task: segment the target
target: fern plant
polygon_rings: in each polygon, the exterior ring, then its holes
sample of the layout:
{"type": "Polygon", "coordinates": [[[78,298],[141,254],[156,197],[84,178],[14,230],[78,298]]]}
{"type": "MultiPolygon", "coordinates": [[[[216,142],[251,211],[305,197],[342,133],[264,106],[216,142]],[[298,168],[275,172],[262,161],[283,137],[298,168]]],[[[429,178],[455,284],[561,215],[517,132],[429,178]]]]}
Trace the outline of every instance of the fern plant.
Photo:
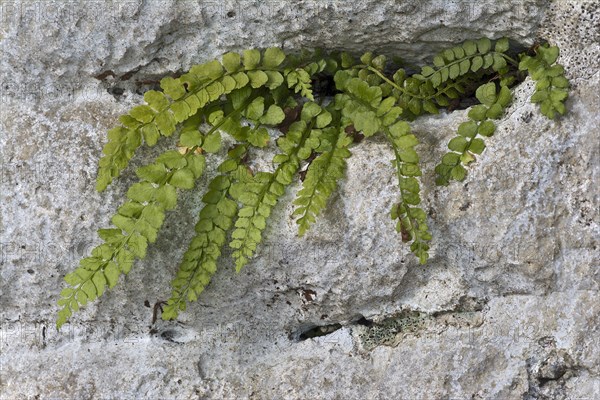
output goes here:
{"type": "Polygon", "coordinates": [[[126,201],[112,218],[113,228],[98,230],[102,242],[64,279],[68,285],[60,294],[57,327],[61,327],[73,313],[117,284],[121,274],[128,274],[135,260],[145,258],[147,245],[155,242],[167,212],[176,206],[178,191],[192,189],[205,170],[206,159],[221,150],[223,134],[234,142],[203,193],[195,234],[171,283],[172,293],[162,313],[162,319],[173,319],[201,294],[215,273],[225,245],[231,248],[237,272],[250,261],[261,241],[273,208],[298,175],[302,178],[302,187],[293,203],[300,236],[304,234],[322,211],[341,180],[352,151],[360,151],[359,141],[377,134],[387,138],[394,153],[393,166],[397,174],[399,195],[390,212],[402,241],[408,243],[421,264],[427,263],[430,239],[426,212],[420,207],[421,171],[417,150],[419,138],[410,132],[410,121],[423,114],[437,114],[440,109],[456,107],[460,102],[474,97],[480,103],[469,110],[468,120],[461,124],[436,170],[438,186],[466,179],[467,169],[485,149],[485,139],[495,132],[495,120],[501,118],[512,97],[510,88],[528,74],[537,82],[532,101],[540,104],[542,113],[550,119],[564,113],[569,84],[564,75],[564,68],[556,63],[559,48],[542,45],[513,59],[507,38],[493,43],[485,38],[477,41],[468,41],[440,53],[417,73],[400,68],[393,71],[385,56],[366,53],[357,60],[347,53],[286,55],[280,49],[248,50],[241,54],[227,53],[221,59],[194,66],[178,78],[166,77],[160,81],[161,91],[148,90],[144,96],[145,104],[137,106],[119,118],[119,125],[108,132],[108,140],[99,163],[97,189],[102,192],[121,173],[140,146],[153,146],[160,140],[175,136],[173,149],[159,155],[153,163],[136,169],[140,181],[129,188],[126,201]],[[271,143],[270,129],[278,129],[282,134],[275,140],[279,153],[273,157],[273,171],[252,171],[246,163],[252,149],[264,148],[271,143]]]}

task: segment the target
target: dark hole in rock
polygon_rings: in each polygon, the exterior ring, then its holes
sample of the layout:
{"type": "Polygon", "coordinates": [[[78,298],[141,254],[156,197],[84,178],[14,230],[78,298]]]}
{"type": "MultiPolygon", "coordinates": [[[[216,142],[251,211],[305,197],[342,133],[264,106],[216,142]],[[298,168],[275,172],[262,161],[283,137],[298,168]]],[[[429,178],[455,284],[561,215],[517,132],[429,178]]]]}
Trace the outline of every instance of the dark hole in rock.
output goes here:
{"type": "Polygon", "coordinates": [[[343,327],[338,323],[334,324],[320,326],[312,325],[308,328],[297,332],[296,335],[292,335],[292,337],[296,336],[297,340],[301,341],[313,338],[327,335],[336,331],[343,327]]]}

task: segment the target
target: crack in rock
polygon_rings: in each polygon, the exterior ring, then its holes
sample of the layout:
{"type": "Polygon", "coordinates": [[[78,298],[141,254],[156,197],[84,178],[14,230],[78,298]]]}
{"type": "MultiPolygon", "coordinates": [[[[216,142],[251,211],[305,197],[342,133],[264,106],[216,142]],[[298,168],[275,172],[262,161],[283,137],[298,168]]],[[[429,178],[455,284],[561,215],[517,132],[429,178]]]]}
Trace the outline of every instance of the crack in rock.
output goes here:
{"type": "Polygon", "coordinates": [[[524,396],[524,400],[534,400],[567,399],[567,394],[565,386],[567,380],[577,375],[576,371],[577,367],[573,359],[566,349],[560,349],[556,348],[556,342],[554,337],[548,336],[539,339],[526,362],[529,387],[527,392],[524,396]]]}

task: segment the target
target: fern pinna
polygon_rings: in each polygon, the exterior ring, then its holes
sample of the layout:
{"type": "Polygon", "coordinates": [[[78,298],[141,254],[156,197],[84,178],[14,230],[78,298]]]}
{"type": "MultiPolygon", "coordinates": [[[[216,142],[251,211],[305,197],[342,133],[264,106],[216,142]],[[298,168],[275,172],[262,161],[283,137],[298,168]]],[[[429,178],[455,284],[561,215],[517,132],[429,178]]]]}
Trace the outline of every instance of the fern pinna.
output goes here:
{"type": "Polygon", "coordinates": [[[416,74],[400,68],[392,73],[385,57],[366,53],[358,60],[346,53],[325,55],[320,52],[286,56],[280,49],[248,50],[241,54],[227,53],[221,59],[194,66],[180,78],[167,77],[161,80],[162,91],[147,91],[144,96],[146,104],[137,106],[119,118],[120,124],[108,132],[108,140],[99,163],[97,189],[102,192],[121,172],[141,145],[153,146],[164,137],[176,137],[174,148],[158,156],[154,162],[135,171],[140,180],[129,188],[126,201],[112,218],[113,228],[98,230],[103,242],[81,261],[78,268],[64,277],[69,286],[61,291],[57,324],[58,329],[82,306],[116,285],[121,274],[127,274],[136,259],[145,258],[147,245],[155,242],[167,212],[176,206],[178,190],[191,190],[205,171],[206,157],[221,151],[223,134],[233,143],[202,195],[203,203],[192,239],[172,283],[172,293],[162,313],[163,319],[175,319],[189,301],[195,301],[214,275],[225,246],[231,247],[237,272],[249,262],[261,241],[273,208],[297,175],[302,175],[302,186],[294,202],[294,212],[300,235],[304,234],[324,208],[343,176],[351,151],[360,149],[355,142],[379,134],[387,139],[394,153],[393,166],[398,177],[399,195],[390,212],[402,241],[410,244],[410,249],[423,265],[428,259],[430,236],[425,212],[420,206],[421,172],[417,150],[419,138],[411,132],[409,122],[423,114],[436,114],[441,109],[452,108],[473,97],[480,102],[468,111],[468,120],[461,124],[435,171],[438,185],[447,185],[451,180],[464,181],[468,167],[485,149],[484,139],[494,134],[496,120],[502,117],[512,98],[510,87],[523,79],[526,71],[537,82],[532,101],[541,104],[542,113],[551,118],[564,114],[568,85],[562,66],[555,64],[559,50],[546,44],[519,55],[520,63],[511,57],[507,38],[494,43],[484,38],[444,50],[416,74]],[[253,171],[245,164],[252,149],[270,146],[269,129],[278,129],[282,133],[276,141],[279,153],[273,157],[273,171],[253,171]]]}

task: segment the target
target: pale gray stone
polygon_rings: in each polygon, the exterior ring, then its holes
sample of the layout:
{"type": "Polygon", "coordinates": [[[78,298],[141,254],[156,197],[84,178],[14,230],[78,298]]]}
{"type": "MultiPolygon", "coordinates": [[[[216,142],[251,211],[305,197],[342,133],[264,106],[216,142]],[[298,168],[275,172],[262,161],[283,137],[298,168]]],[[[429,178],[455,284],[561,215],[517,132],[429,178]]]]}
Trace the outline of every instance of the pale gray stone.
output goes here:
{"type": "Polygon", "coordinates": [[[1,3],[2,97],[0,116],[2,179],[0,299],[0,394],[2,399],[56,398],[177,399],[200,398],[430,399],[447,398],[502,399],[600,399],[600,277],[598,258],[598,127],[600,123],[600,8],[597,1],[452,1],[398,2],[375,1],[228,2],[129,1],[125,2],[5,2],[1,3]],[[435,188],[432,170],[460,123],[466,119],[466,110],[419,119],[412,124],[423,143],[418,149],[423,159],[423,199],[434,237],[430,263],[420,267],[395,232],[387,211],[398,195],[389,146],[378,139],[356,145],[346,176],[324,215],[302,239],[297,237],[290,203],[299,187],[295,185],[276,208],[258,256],[238,275],[226,257],[210,286],[177,322],[152,322],[154,305],[169,296],[169,284],[192,233],[204,179],[198,190],[182,195],[177,211],[170,213],[157,243],[117,287],[78,314],[58,333],[53,326],[62,279],[99,242],[95,230],[106,226],[133,179],[133,167],[149,161],[162,149],[142,150],[119,180],[101,195],[94,190],[95,173],[105,135],[120,114],[141,101],[141,92],[164,74],[187,70],[192,64],[251,47],[281,46],[290,52],[318,45],[330,50],[378,51],[418,64],[446,45],[481,36],[496,38],[507,35],[514,45],[529,46],[540,36],[561,47],[561,59],[572,85],[565,118],[549,122],[529,100],[535,85],[529,78],[515,90],[514,102],[464,183],[435,188]]]}

